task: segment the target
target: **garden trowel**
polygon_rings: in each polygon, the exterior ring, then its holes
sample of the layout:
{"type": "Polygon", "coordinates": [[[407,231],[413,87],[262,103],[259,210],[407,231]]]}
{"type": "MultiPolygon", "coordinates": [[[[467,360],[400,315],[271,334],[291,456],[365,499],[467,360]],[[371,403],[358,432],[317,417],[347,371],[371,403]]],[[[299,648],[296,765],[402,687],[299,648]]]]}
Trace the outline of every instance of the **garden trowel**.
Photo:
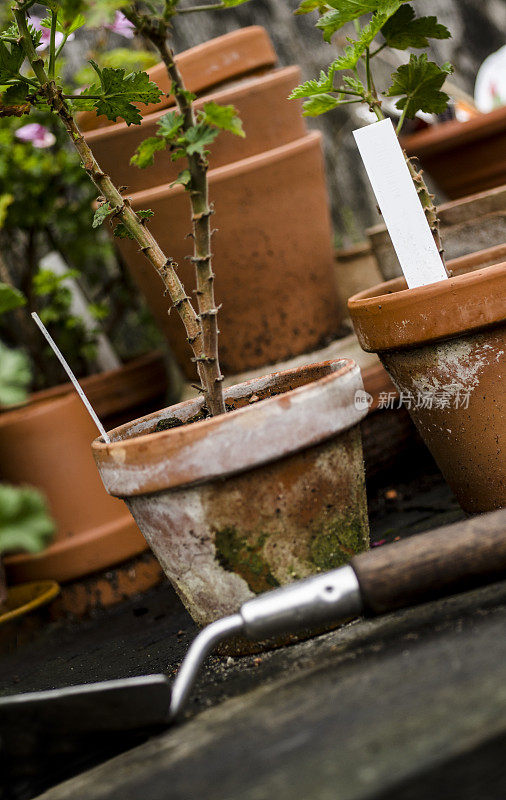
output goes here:
{"type": "Polygon", "coordinates": [[[200,632],[190,647],[173,683],[163,674],[123,679],[0,698],[0,735],[3,747],[8,751],[28,750],[44,741],[51,731],[63,740],[95,734],[147,731],[166,726],[180,716],[203,661],[218,643],[230,637],[242,636],[252,640],[262,640],[274,635],[311,631],[362,615],[374,616],[506,578],[506,508],[381,547],[355,557],[347,566],[297,582],[256,597],[244,603],[237,613],[212,623],[200,632]]]}

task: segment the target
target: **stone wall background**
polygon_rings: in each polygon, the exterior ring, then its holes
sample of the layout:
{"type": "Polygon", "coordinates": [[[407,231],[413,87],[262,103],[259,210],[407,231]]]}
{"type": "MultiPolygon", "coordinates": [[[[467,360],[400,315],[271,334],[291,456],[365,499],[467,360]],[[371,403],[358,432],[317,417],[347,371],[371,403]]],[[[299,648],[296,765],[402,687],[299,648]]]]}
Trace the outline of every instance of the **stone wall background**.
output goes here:
{"type": "MultiPolygon", "coordinates": [[[[333,58],[334,46],[324,43],[320,31],[314,28],[316,15],[294,16],[292,11],[299,5],[298,0],[253,0],[243,6],[224,11],[212,12],[183,16],[177,20],[175,39],[176,51],[188,48],[213,37],[250,24],[259,24],[267,29],[272,39],[281,65],[299,63],[305,79],[315,77],[321,68],[326,68],[333,58]]],[[[316,119],[308,120],[309,126],[321,129],[324,134],[328,182],[337,242],[345,246],[362,239],[365,227],[378,222],[376,207],[351,134],[353,128],[358,127],[355,107],[351,106],[316,119]]],[[[449,60],[455,66],[455,74],[452,79],[461,88],[473,94],[476,71],[485,57],[506,43],[506,0],[424,0],[423,4],[415,3],[419,14],[436,15],[452,32],[453,39],[435,43],[429,54],[439,62],[449,60]]],[[[382,64],[386,77],[396,68],[396,64],[382,64]]],[[[399,53],[399,58],[405,58],[405,54],[399,53]]],[[[438,196],[439,202],[445,198],[438,196]]]]}

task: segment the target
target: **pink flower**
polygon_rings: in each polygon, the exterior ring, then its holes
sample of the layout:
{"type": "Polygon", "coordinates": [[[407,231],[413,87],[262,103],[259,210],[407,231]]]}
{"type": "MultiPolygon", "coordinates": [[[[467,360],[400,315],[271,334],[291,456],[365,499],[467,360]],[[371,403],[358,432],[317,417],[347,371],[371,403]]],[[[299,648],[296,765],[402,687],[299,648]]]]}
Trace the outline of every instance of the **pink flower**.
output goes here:
{"type": "Polygon", "coordinates": [[[23,126],[16,130],[15,135],[19,140],[26,142],[31,142],[33,146],[39,149],[42,149],[50,147],[55,144],[56,140],[54,134],[41,124],[36,123],[32,123],[23,126]]]}
{"type": "Polygon", "coordinates": [[[131,39],[134,37],[134,26],[125,16],[121,11],[116,11],[114,22],[109,24],[106,24],[105,27],[113,32],[126,38],[131,39]]]}
{"type": "MultiPolygon", "coordinates": [[[[36,49],[39,53],[48,48],[50,44],[51,34],[50,29],[42,26],[40,18],[34,16],[30,18],[30,23],[34,29],[41,32],[41,40],[36,49]]],[[[57,31],[55,35],[55,45],[57,49],[62,43],[64,39],[64,34],[57,31]]],[[[71,34],[66,41],[70,41],[74,39],[74,34],[71,34]]]]}

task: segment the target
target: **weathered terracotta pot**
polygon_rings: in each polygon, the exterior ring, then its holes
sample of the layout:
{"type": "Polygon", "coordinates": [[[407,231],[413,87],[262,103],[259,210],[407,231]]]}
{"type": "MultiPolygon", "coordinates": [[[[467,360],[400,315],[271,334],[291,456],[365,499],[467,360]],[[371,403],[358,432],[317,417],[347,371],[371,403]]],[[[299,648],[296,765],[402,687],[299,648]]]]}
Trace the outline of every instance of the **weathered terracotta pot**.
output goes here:
{"type": "MultiPolygon", "coordinates": [[[[176,55],[175,60],[179,68],[187,89],[196,95],[232,80],[270,68],[276,63],[276,55],[266,30],[259,26],[250,26],[223,35],[176,55]]],[[[158,104],[138,104],[142,114],[146,115],[175,104],[171,93],[171,85],[164,63],[159,63],[147,71],[151,80],[164,92],[158,104]]],[[[82,112],[79,116],[79,127],[84,131],[115,124],[103,116],[98,116],[93,112],[82,112]]]]}
{"type": "Polygon", "coordinates": [[[350,299],[349,309],[361,345],[366,351],[377,352],[399,391],[419,431],[464,510],[471,512],[482,512],[506,506],[506,262],[415,289],[407,289],[403,278],[381,284],[350,299]]]}
{"type": "MultiPolygon", "coordinates": [[[[221,366],[226,373],[233,374],[280,361],[315,349],[331,341],[340,329],[333,264],[332,237],[324,172],[320,133],[314,132],[296,141],[209,172],[210,196],[217,210],[212,222],[218,230],[213,240],[216,299],[222,306],[219,317],[221,366]]],[[[184,236],[189,232],[189,200],[182,186],[163,186],[135,194],[130,198],[134,209],[151,209],[156,213],[148,225],[163,249],[177,261],[179,274],[187,288],[194,285],[194,269],[188,259],[192,252],[192,241],[184,236]]],[[[169,304],[161,289],[160,279],[148,261],[140,256],[136,242],[120,239],[118,246],[131,274],[143,293],[181,368],[189,379],[195,380],[194,367],[181,323],[176,313],[169,314],[169,304]]]]}
{"type": "MultiPolygon", "coordinates": [[[[267,151],[304,136],[306,128],[299,103],[287,99],[291,91],[301,80],[300,68],[293,66],[269,72],[261,76],[248,77],[230,87],[206,95],[194,103],[197,110],[207,102],[212,101],[224,105],[234,104],[242,121],[246,137],[241,138],[230,133],[221,133],[209,147],[210,154],[209,161],[211,169],[267,151]]],[[[130,193],[141,191],[173,182],[181,170],[181,162],[172,162],[167,151],[155,153],[154,165],[143,169],[130,165],[130,159],[141,142],[145,139],[156,135],[160,118],[168,112],[164,110],[144,117],[140,125],[132,126],[120,123],[88,132],[85,137],[101,166],[119,186],[126,185],[130,193]]]]}
{"type": "Polygon", "coordinates": [[[203,399],[190,400],[111,431],[110,445],[97,438],[92,448],[104,485],[111,494],[124,499],[174,587],[197,623],[203,625],[237,610],[240,604],[256,593],[344,563],[368,545],[368,527],[359,422],[368,410],[355,407],[355,393],[363,387],[359,369],[354,362],[343,359],[265,376],[225,389],[228,414],[157,432],[157,425],[177,419],[187,423],[202,409],[203,399]]]}
{"type": "Polygon", "coordinates": [[[432,126],[420,132],[401,138],[401,145],[409,155],[418,157],[423,168],[429,172],[443,192],[452,200],[506,184],[506,106],[491,112],[479,115],[465,122],[451,121],[432,126]]]}
{"type": "Polygon", "coordinates": [[[11,483],[32,485],[43,491],[47,498],[50,512],[58,525],[52,545],[37,555],[25,553],[7,556],[4,561],[9,584],[49,579],[65,582],[108,568],[146,550],[146,543],[131,516],[121,503],[108,496],[100,482],[88,447],[96,433],[96,428],[75,393],[33,403],[26,406],[0,414],[0,479],[11,483]]]}
{"type": "MultiPolygon", "coordinates": [[[[437,207],[446,259],[458,259],[468,256],[474,261],[478,250],[483,250],[482,267],[501,262],[506,256],[502,256],[500,248],[506,248],[506,185],[445,204],[437,207]],[[490,250],[489,256],[484,253],[490,250]]],[[[387,229],[385,225],[378,225],[367,230],[367,236],[384,280],[388,280],[402,275],[400,266],[387,229]]],[[[453,270],[461,269],[461,264],[455,264],[453,270]]]]}

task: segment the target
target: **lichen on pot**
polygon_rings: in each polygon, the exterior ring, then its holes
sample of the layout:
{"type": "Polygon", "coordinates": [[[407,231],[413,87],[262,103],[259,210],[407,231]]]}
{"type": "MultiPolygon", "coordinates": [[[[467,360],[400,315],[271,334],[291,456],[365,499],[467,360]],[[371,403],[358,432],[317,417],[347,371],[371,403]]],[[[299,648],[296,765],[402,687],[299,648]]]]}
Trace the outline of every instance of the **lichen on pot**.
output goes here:
{"type": "Polygon", "coordinates": [[[404,279],[393,280],[350,298],[349,308],[359,341],[365,350],[378,353],[419,431],[464,510],[475,513],[506,507],[506,401],[505,382],[506,358],[506,262],[408,291],[404,279]]]}
{"type": "Polygon", "coordinates": [[[96,439],[92,448],[106,489],[126,502],[176,590],[195,620],[202,625],[237,610],[239,605],[254,594],[325,569],[340,566],[368,546],[368,526],[361,442],[358,424],[366,411],[355,407],[355,392],[362,388],[361,373],[353,361],[341,360],[276,373],[225,389],[226,404],[233,409],[226,414],[153,434],[160,420],[170,416],[189,421],[202,406],[202,398],[190,400],[111,432],[111,445],[96,439]]]}

